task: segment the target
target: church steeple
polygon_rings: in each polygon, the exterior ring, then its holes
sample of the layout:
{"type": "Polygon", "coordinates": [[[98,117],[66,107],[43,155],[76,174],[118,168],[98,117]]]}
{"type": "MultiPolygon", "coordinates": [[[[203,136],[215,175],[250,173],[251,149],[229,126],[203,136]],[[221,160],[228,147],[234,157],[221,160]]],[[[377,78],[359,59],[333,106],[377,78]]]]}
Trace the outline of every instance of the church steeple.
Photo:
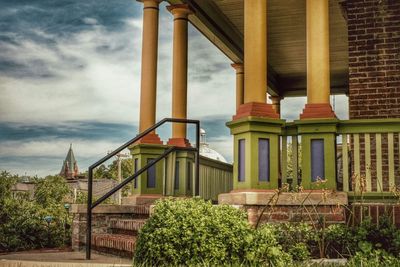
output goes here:
{"type": "Polygon", "coordinates": [[[67,179],[73,179],[77,178],[79,172],[77,162],[74,155],[72,148],[72,144],[70,144],[70,147],[66,157],[63,163],[63,164],[62,168],[60,172],[60,176],[62,176],[66,178],[67,179]]]}

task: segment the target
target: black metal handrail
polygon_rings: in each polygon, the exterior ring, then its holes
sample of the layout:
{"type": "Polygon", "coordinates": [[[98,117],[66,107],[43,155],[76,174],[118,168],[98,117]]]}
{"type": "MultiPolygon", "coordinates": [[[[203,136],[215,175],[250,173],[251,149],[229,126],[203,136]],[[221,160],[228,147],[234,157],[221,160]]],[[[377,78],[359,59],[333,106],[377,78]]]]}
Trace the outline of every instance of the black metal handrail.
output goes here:
{"type": "Polygon", "coordinates": [[[198,195],[199,171],[200,143],[200,121],[198,120],[167,118],[163,119],[151,127],[139,134],[134,138],[130,140],[95,163],[88,167],[88,191],[87,214],[87,224],[86,247],[86,259],[91,260],[92,215],[92,210],[131,181],[135,179],[141,174],[174,151],[195,151],[195,167],[196,165],[195,174],[194,195],[198,195]],[[158,157],[139,170],[134,174],[126,179],[108,192],[93,203],[92,204],[93,182],[93,170],[109,159],[136,142],[159,127],[167,122],[191,124],[196,124],[196,147],[176,147],[174,146],[167,149],[158,157]]]}

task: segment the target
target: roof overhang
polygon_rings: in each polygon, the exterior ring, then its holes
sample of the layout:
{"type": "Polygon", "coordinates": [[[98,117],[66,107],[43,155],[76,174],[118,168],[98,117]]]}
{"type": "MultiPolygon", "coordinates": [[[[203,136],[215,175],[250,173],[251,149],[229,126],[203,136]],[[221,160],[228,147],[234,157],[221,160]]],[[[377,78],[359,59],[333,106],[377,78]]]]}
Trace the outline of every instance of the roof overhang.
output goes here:
{"type": "MultiPolygon", "coordinates": [[[[269,0],[268,5],[268,69],[267,77],[268,83],[268,93],[272,95],[291,96],[306,96],[306,75],[305,10],[305,0],[269,0]]],[[[243,35],[243,0],[167,0],[171,4],[189,4],[195,13],[189,16],[190,23],[195,27],[230,59],[233,63],[242,63],[244,58],[243,51],[244,46],[243,35]]],[[[331,36],[330,41],[331,53],[331,94],[346,94],[348,90],[348,70],[347,25],[341,9],[340,0],[330,0],[330,30],[331,36]]]]}

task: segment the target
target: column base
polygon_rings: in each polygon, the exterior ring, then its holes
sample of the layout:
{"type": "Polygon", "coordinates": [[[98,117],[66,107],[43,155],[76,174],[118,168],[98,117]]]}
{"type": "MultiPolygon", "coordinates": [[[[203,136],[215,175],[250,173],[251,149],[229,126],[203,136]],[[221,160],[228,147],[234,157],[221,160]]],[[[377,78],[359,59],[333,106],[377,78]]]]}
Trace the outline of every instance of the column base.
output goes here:
{"type": "Polygon", "coordinates": [[[191,144],[190,144],[188,139],[184,138],[170,138],[167,143],[167,145],[181,147],[191,147],[191,144]]]}
{"type": "Polygon", "coordinates": [[[270,118],[279,119],[279,115],[272,106],[272,105],[267,103],[253,102],[249,102],[251,103],[247,103],[240,105],[237,111],[237,114],[233,116],[233,120],[236,120],[241,118],[250,116],[259,117],[270,118]]]}
{"type": "Polygon", "coordinates": [[[320,104],[306,104],[302,114],[300,115],[300,119],[314,119],[319,118],[317,119],[326,118],[337,118],[330,104],[328,103],[324,103],[320,104]]]}
{"type": "Polygon", "coordinates": [[[163,145],[163,143],[158,134],[154,133],[150,133],[148,134],[136,142],[135,144],[152,144],[163,145]]]}

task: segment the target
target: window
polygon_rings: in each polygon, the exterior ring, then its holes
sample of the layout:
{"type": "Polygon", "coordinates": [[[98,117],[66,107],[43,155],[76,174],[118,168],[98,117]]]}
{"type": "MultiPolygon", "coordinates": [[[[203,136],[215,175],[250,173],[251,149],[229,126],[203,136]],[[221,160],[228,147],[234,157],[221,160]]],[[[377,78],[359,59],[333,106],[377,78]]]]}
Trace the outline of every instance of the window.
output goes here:
{"type": "MultiPolygon", "coordinates": [[[[156,186],[156,165],[154,165],[148,169],[147,172],[147,187],[150,188],[155,188],[156,186]]],[[[148,160],[147,158],[147,165],[155,160],[153,158],[149,158],[148,160]]]]}
{"type": "Polygon", "coordinates": [[[240,182],[244,182],[245,180],[245,139],[240,139],[238,145],[238,181],[240,182]]]}
{"type": "Polygon", "coordinates": [[[261,138],[258,141],[258,163],[259,169],[258,180],[264,182],[269,182],[270,180],[270,146],[269,139],[265,139],[261,138]]]}
{"type": "Polygon", "coordinates": [[[311,142],[311,178],[313,182],[317,181],[317,178],[321,178],[321,179],[325,178],[324,161],[324,140],[322,139],[312,139],[311,142]]]}

